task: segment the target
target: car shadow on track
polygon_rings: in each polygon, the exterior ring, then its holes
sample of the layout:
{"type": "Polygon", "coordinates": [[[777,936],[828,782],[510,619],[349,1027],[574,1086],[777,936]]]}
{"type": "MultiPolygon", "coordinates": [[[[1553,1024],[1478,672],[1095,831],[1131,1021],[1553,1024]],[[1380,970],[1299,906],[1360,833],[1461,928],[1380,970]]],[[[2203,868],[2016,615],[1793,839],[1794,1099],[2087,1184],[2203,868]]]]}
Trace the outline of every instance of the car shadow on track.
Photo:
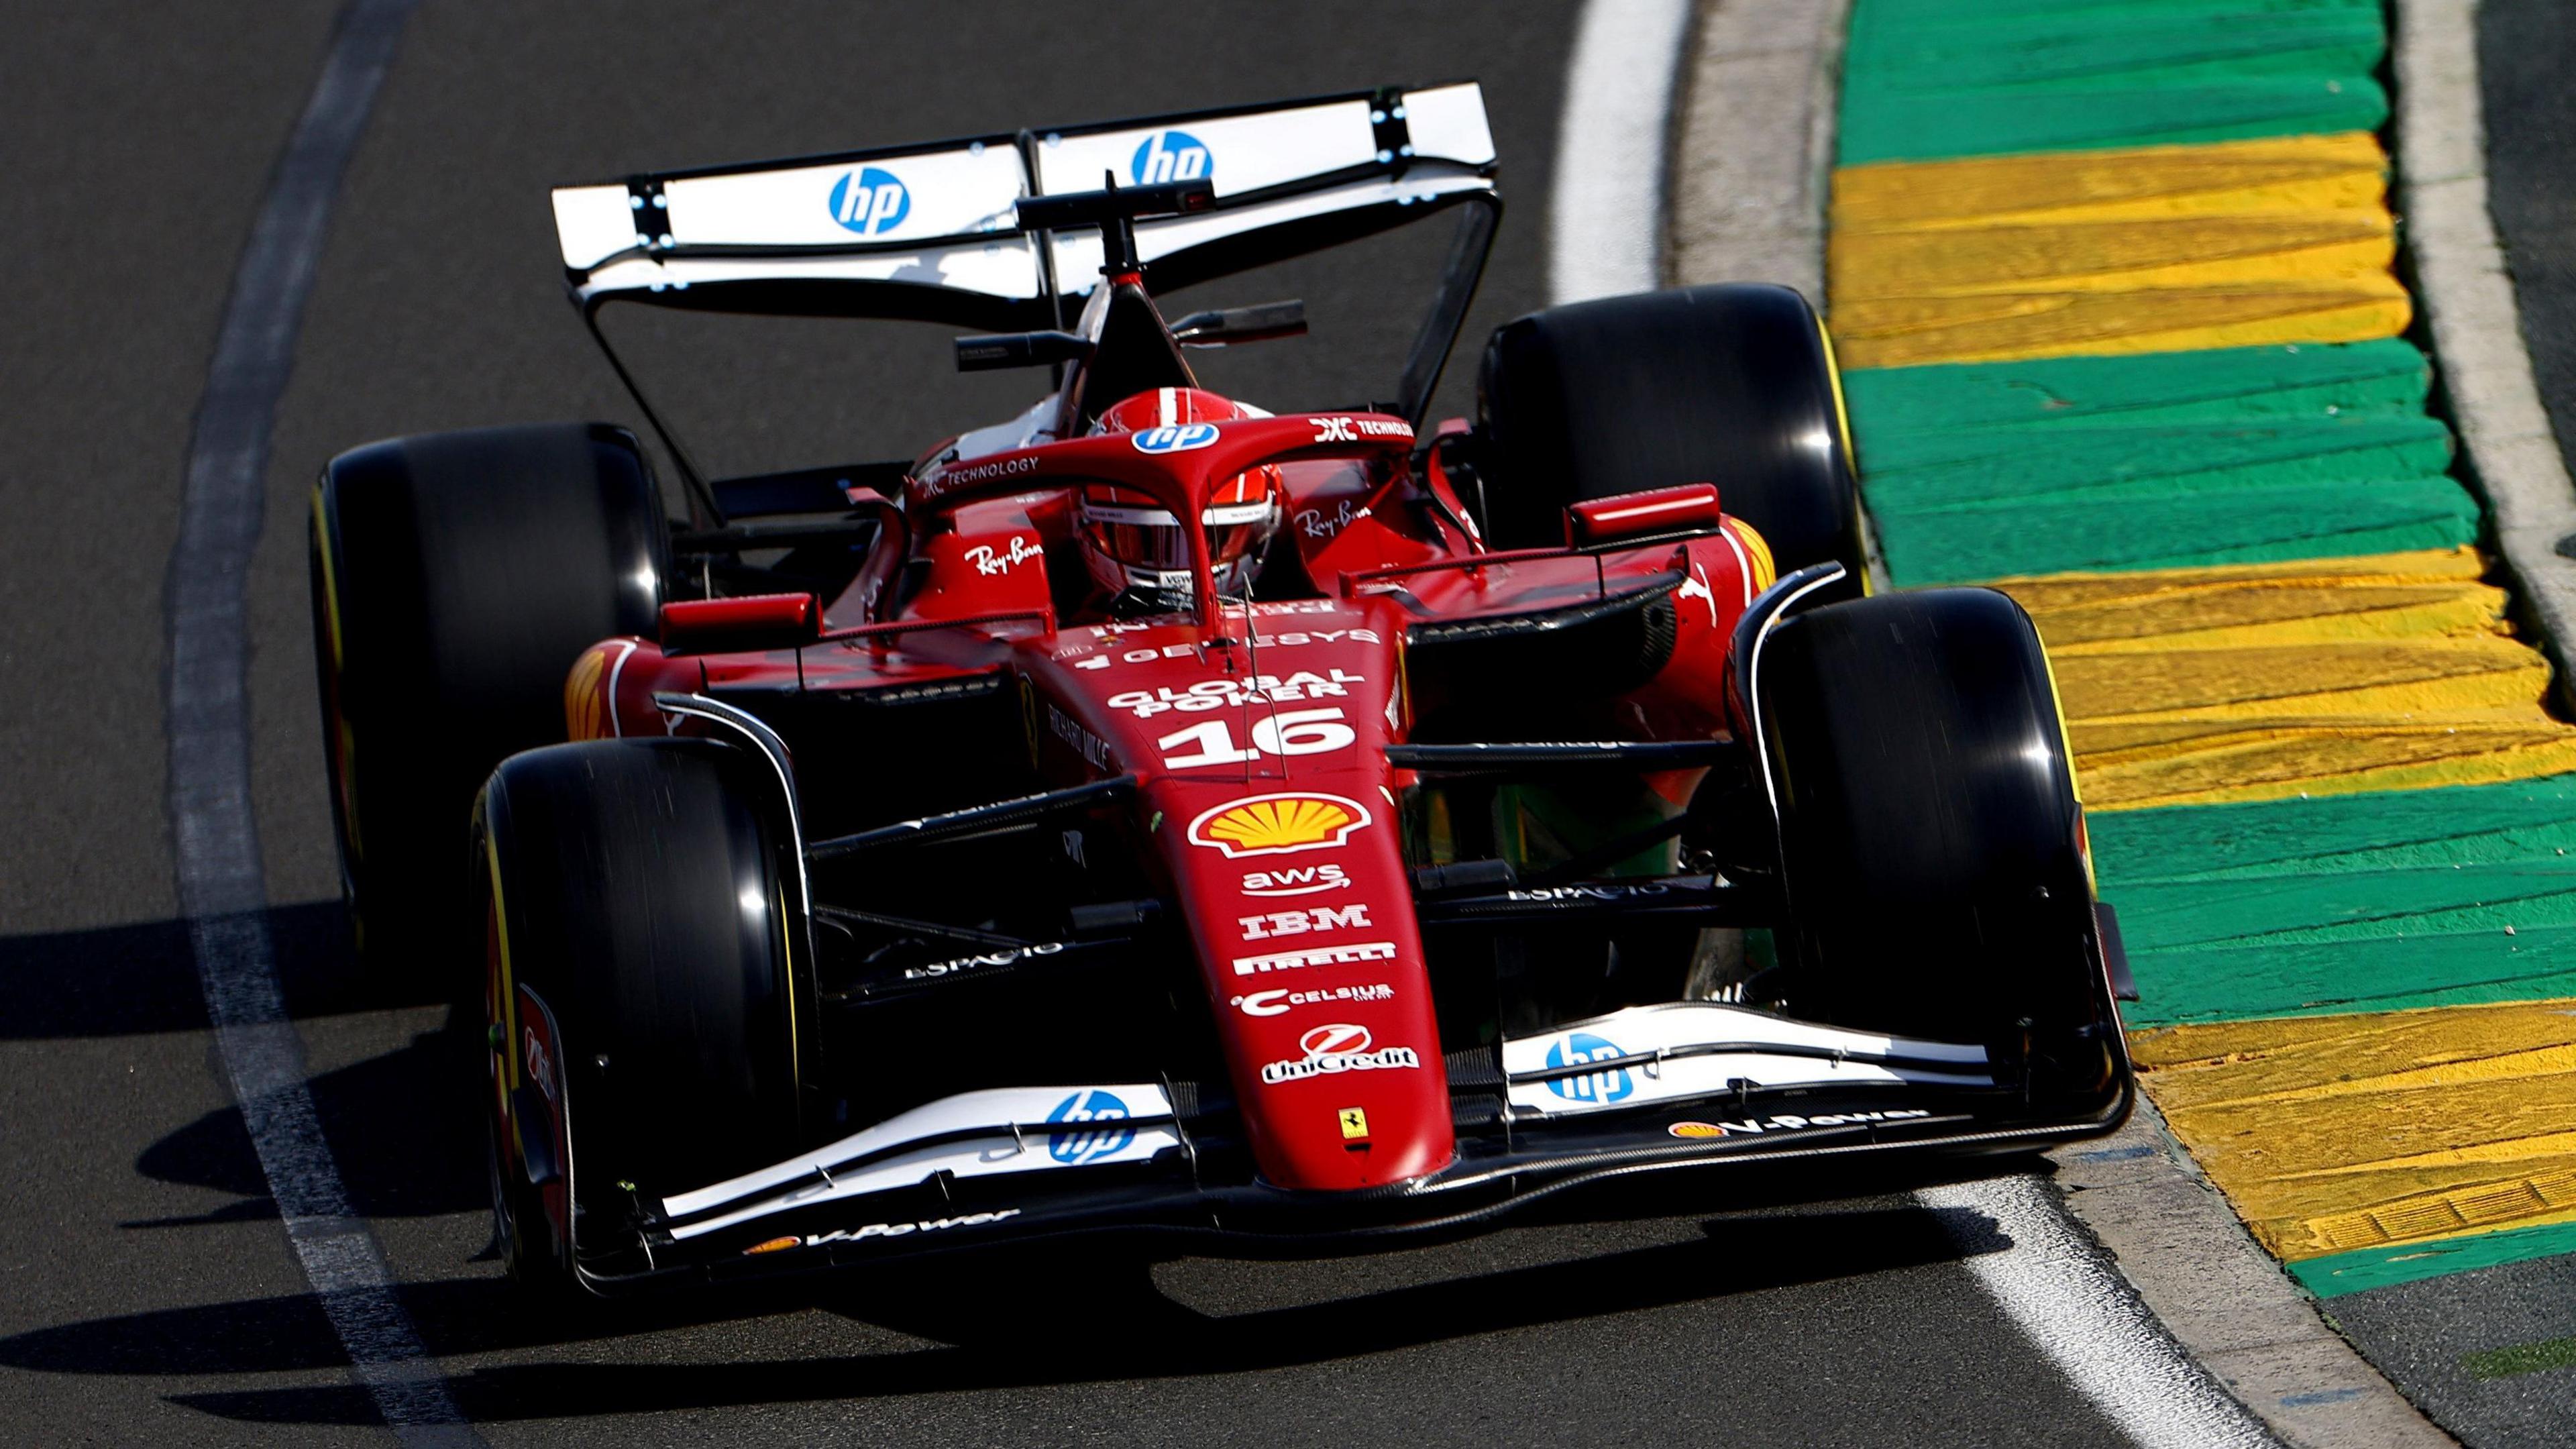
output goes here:
{"type": "MultiPolygon", "coordinates": [[[[647,1303],[543,1323],[497,1278],[408,1285],[402,1292],[430,1350],[443,1359],[500,1356],[451,1375],[447,1387],[474,1421],[545,1420],[603,1414],[907,1396],[1276,1370],[1946,1262],[2011,1246],[1995,1226],[1884,1197],[1792,1211],[1754,1208],[1699,1222],[1681,1241],[1558,1257],[1562,1243],[1518,1241],[1511,1251],[1549,1260],[1230,1313],[1201,1311],[1157,1284],[1156,1256],[1117,1242],[955,1254],[812,1284],[647,1303]],[[849,1321],[848,1336],[891,1345],[880,1351],[696,1363],[573,1361],[583,1343],[799,1310],[821,1310],[849,1321]],[[549,1361],[525,1361],[550,1349],[572,1351],[549,1361]]],[[[274,1298],[97,1320],[0,1338],[0,1365],[77,1374],[251,1374],[334,1367],[342,1358],[312,1298],[274,1298]]],[[[349,1385],[187,1393],[172,1400],[226,1419],[259,1423],[375,1423],[370,1394],[349,1385]]],[[[1401,1254],[1379,1254],[1336,1276],[1362,1285],[1405,1277],[1401,1254]]]]}
{"type": "MultiPolygon", "coordinates": [[[[471,1031],[451,1028],[419,1033],[403,1048],[310,1077],[308,1084],[344,1186],[358,1214],[373,1219],[482,1211],[488,1206],[484,1132],[476,1092],[486,1068],[471,1031]],[[401,1131],[384,1130],[392,1120],[402,1123],[401,1131]]],[[[274,1217],[276,1211],[238,1108],[228,1106],[210,1112],[154,1141],[137,1157],[137,1171],[158,1180],[233,1193],[239,1200],[202,1216],[121,1223],[136,1229],[186,1227],[208,1222],[274,1217]]]]}
{"type": "MultiPolygon", "coordinates": [[[[0,1040],[47,1040],[206,1030],[208,1022],[185,921],[166,920],[94,929],[0,937],[0,1040]]],[[[425,979],[355,969],[345,911],[335,899],[274,908],[266,913],[279,975],[291,1013],[299,1019],[440,1003],[443,995],[425,979]]]]}
{"type": "MultiPolygon", "coordinates": [[[[477,1087],[483,1068],[471,1033],[436,1029],[416,1035],[405,1048],[313,1076],[310,1087],[354,1207],[371,1218],[479,1211],[487,1202],[477,1087]],[[380,1130],[393,1112],[406,1124],[399,1134],[380,1130]]],[[[0,1040],[38,1041],[206,1031],[208,1021],[185,922],[163,921],[118,927],[0,938],[0,1040]]],[[[273,908],[265,914],[288,1012],[310,1032],[331,1031],[363,1014],[446,1007],[450,991],[424,974],[364,970],[352,952],[346,914],[336,900],[273,908]]],[[[202,1215],[121,1223],[128,1229],[174,1228],[275,1217],[265,1180],[237,1108],[226,1106],[178,1127],[147,1146],[136,1158],[136,1171],[153,1180],[229,1193],[237,1200],[202,1215]]]]}

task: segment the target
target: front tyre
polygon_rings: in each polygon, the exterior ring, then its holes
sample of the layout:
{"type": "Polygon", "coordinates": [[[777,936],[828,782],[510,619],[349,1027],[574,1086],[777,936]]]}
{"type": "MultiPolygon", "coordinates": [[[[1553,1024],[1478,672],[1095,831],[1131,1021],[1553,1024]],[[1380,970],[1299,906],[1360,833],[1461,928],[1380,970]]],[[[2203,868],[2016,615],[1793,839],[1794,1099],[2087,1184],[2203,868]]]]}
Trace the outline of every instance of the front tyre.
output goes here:
{"type": "Polygon", "coordinates": [[[2028,1062],[2035,1091],[2090,1097],[2111,1089],[2118,1075],[2117,1023],[2104,973],[2072,771],[2048,667],[2029,617],[2006,595],[1986,589],[1936,589],[1837,603],[1789,617],[1762,639],[1752,668],[1755,705],[1769,790],[1777,796],[1782,874],[1790,914],[1788,1004],[1793,1015],[1852,1027],[1989,1046],[1999,1062],[2028,1062]]]}
{"type": "Polygon", "coordinates": [[[632,1240],[624,1229],[635,1200],[688,1190],[782,1159],[797,1142],[800,1097],[798,955],[804,950],[784,832],[773,827],[780,785],[766,761],[728,744],[685,738],[583,742],[527,752],[505,761],[486,786],[477,815],[485,928],[497,1235],[516,1278],[548,1292],[570,1285],[575,1261],[612,1261],[632,1240]]]}

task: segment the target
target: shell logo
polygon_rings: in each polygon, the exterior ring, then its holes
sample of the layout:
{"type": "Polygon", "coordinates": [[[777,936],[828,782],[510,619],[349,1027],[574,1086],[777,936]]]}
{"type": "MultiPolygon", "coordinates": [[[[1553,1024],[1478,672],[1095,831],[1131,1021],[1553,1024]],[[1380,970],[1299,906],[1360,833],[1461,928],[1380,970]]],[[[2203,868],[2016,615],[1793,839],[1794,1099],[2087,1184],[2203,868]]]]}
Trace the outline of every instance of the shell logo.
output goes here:
{"type": "Polygon", "coordinates": [[[1354,831],[1371,823],[1368,808],[1349,798],[1318,793],[1290,792],[1244,798],[1206,811],[1191,822],[1186,837],[1192,844],[1218,849],[1229,859],[1341,846],[1354,831]]]}
{"type": "Polygon", "coordinates": [[[594,645],[577,659],[567,679],[564,692],[565,710],[570,738],[577,740],[605,738],[611,733],[607,718],[609,706],[601,686],[606,670],[606,648],[594,645]]]}

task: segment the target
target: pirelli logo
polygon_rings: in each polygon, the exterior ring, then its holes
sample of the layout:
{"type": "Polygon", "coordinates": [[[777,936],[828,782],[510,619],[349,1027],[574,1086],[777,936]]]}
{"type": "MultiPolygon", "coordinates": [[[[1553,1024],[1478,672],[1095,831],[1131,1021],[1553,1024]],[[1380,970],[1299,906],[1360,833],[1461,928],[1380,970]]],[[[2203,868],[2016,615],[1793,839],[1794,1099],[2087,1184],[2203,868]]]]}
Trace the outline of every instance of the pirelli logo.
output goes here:
{"type": "Polygon", "coordinates": [[[1234,974],[1245,975],[1315,966],[1362,963],[1393,960],[1398,952],[1395,943],[1388,941],[1308,948],[1259,956],[1235,958],[1231,963],[1234,974]]]}

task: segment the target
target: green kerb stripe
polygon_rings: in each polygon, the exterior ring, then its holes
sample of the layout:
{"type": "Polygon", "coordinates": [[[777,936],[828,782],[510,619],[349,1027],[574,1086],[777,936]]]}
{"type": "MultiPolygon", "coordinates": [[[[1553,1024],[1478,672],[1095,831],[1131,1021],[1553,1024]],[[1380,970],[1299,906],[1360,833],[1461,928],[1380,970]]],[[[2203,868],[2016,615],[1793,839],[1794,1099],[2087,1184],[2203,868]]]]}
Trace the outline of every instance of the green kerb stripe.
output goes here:
{"type": "Polygon", "coordinates": [[[2099,814],[2089,824],[2102,893],[2116,908],[2143,999],[2125,1012],[2132,1027],[2576,996],[2576,781],[2562,777],[2502,784],[2099,814]]]}
{"type": "Polygon", "coordinates": [[[2576,1252],[2576,1223],[2557,1223],[2321,1256],[2287,1264],[2292,1276],[2319,1297],[2332,1297],[2454,1273],[2576,1252]]]}
{"type": "Polygon", "coordinates": [[[2446,473],[2453,455],[2447,429],[2422,411],[2430,369],[2411,344],[2391,340],[2343,346],[2318,345],[1854,371],[1847,380],[1867,498],[1894,580],[1901,585],[1971,581],[2021,574],[2248,563],[2455,547],[2478,536],[2478,506],[2446,473]]]}
{"type": "Polygon", "coordinates": [[[2372,75],[2386,47],[2379,8],[2372,0],[2124,0],[2120,3],[2028,5],[2002,0],[1884,0],[1858,7],[1847,48],[1839,152],[1841,163],[2165,144],[2375,129],[2387,119],[2386,97],[2372,75]]]}

